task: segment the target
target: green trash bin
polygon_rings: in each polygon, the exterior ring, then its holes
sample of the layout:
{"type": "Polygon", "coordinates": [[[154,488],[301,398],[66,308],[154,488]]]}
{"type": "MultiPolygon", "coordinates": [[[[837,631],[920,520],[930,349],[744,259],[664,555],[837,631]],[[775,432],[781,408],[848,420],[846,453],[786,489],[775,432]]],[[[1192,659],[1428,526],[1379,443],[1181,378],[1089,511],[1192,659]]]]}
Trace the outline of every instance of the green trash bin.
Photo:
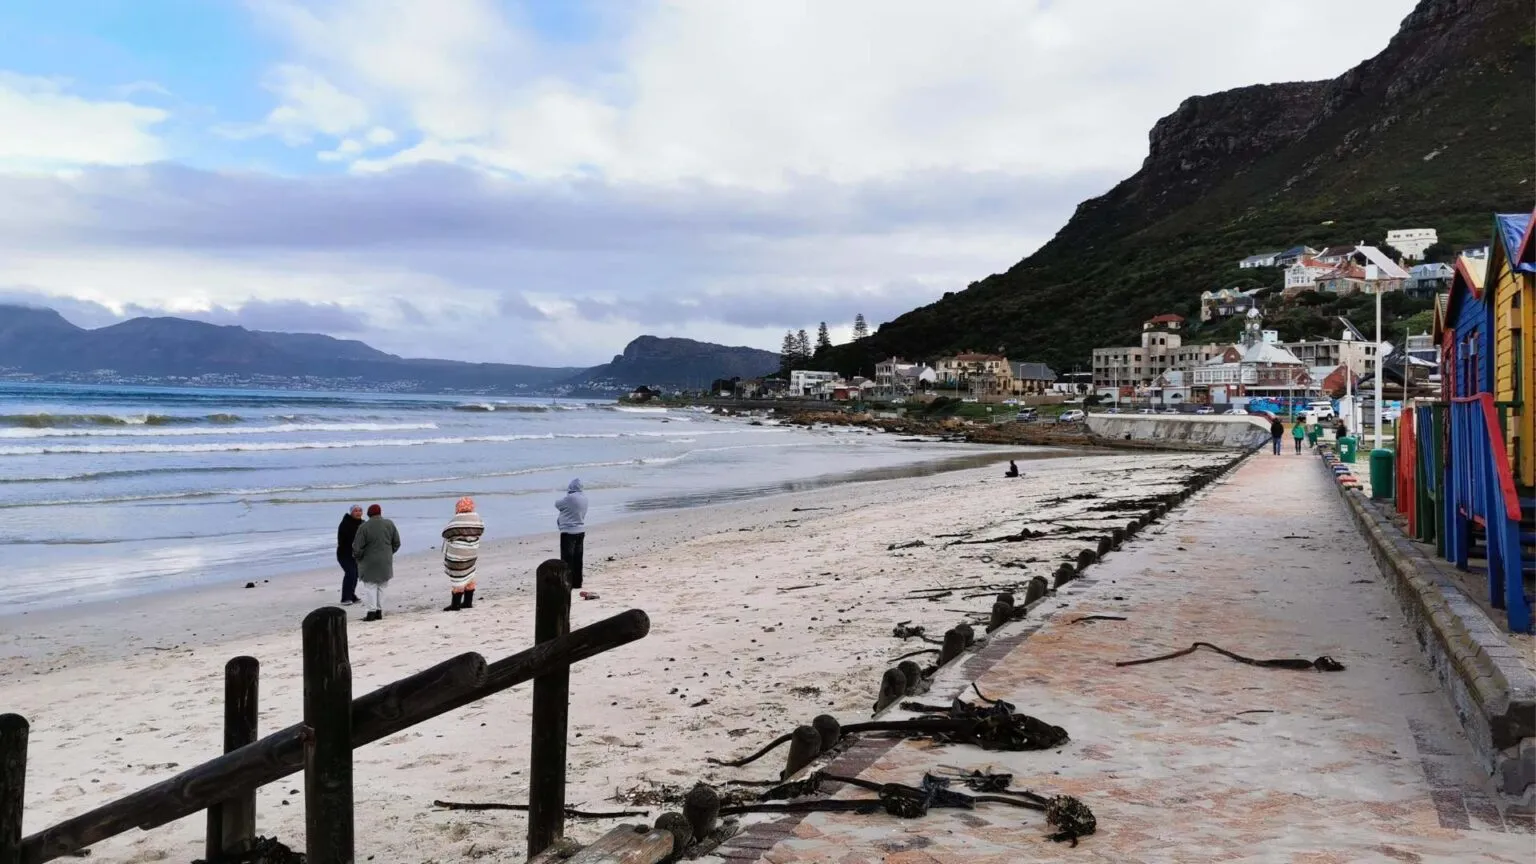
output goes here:
{"type": "Polygon", "coordinates": [[[1338,440],[1339,450],[1339,457],[1341,462],[1352,464],[1356,462],[1356,455],[1358,443],[1357,439],[1352,436],[1344,436],[1338,440]]]}
{"type": "Polygon", "coordinates": [[[1371,450],[1370,457],[1370,478],[1372,490],[1371,495],[1372,499],[1391,499],[1395,497],[1395,451],[1383,448],[1371,450]]]}

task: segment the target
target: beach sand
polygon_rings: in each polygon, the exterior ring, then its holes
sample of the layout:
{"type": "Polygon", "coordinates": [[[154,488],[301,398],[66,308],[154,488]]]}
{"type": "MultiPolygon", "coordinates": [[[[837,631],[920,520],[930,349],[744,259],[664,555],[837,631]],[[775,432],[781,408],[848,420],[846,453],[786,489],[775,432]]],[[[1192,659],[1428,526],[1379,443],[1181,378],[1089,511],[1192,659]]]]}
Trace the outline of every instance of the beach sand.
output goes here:
{"type": "MultiPolygon", "coordinates": [[[[782,753],[738,771],[708,766],[705,756],[738,756],[822,712],[851,723],[868,716],[882,672],[894,657],[925,646],[892,637],[893,624],[909,620],[938,635],[970,611],[985,614],[991,596],[967,599],[962,589],[936,603],[905,597],[913,589],[960,585],[978,593],[1045,574],[1136,513],[1104,508],[1105,499],[1137,499],[1173,490],[1191,469],[1224,461],[1228,454],[1081,454],[1059,451],[1022,463],[1024,478],[1004,480],[1001,467],[874,482],[628,519],[588,534],[586,588],[601,598],[572,603],[573,628],[633,607],[647,611],[653,624],[649,637],[573,667],[567,804],[613,811],[617,793],[645,784],[777,777],[782,753]],[[976,542],[1064,524],[1087,531],[1026,542],[976,542]]],[[[295,723],[302,713],[298,623],[306,611],[334,600],[340,571],[328,569],[243,588],[242,584],[4,619],[0,624],[0,710],[24,714],[32,723],[27,783],[27,833],[198,764],[219,752],[223,664],[245,653],[261,659],[261,732],[295,723]]],[[[523,685],[357,751],[355,773],[359,861],[523,861],[525,820],[518,812],[435,811],[433,800],[526,802],[531,687],[523,685]]],[[[400,560],[385,621],[365,624],[354,606],[349,631],[354,693],[360,694],[468,650],[493,661],[532,645],[532,573],[554,548],[554,534],[489,544],[483,554],[475,610],[453,614],[439,612],[449,593],[435,553],[400,560]]],[[[133,832],[95,846],[91,860],[109,862],[191,861],[202,856],[202,814],[152,832],[133,832]]],[[[296,775],[259,792],[258,830],[302,849],[304,802],[296,775]]],[[[615,823],[574,821],[566,833],[587,841],[615,823]]]]}

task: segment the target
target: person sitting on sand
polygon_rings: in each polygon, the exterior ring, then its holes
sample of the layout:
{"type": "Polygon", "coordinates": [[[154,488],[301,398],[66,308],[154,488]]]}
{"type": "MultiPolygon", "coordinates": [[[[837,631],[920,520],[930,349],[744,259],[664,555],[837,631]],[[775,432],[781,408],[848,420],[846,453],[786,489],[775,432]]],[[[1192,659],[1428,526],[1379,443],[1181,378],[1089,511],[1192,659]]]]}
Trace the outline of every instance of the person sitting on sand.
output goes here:
{"type": "Polygon", "coordinates": [[[442,533],[445,572],[451,584],[451,602],[443,611],[455,611],[472,608],[476,586],[475,574],[480,541],[484,531],[484,522],[476,510],[474,500],[467,496],[456,501],[454,515],[442,533]]]}
{"type": "Polygon", "coordinates": [[[557,526],[560,533],[560,557],[567,567],[569,586],[573,590],[582,588],[582,570],[584,547],[584,522],[588,507],[588,502],[583,490],[582,481],[578,478],[570,481],[567,495],[558,500],[555,505],[558,511],[557,526]]]}
{"type": "Polygon", "coordinates": [[[1009,460],[1009,467],[1004,477],[1012,478],[1020,477],[1020,472],[1014,460],[1009,460]]]}
{"type": "Polygon", "coordinates": [[[363,523],[363,507],[354,504],[343,517],[338,527],[337,559],[344,572],[344,578],[341,593],[341,605],[351,605],[361,601],[356,595],[356,587],[358,579],[358,566],[353,554],[353,543],[360,527],[363,523]]]}
{"type": "Polygon", "coordinates": [[[397,529],[392,521],[382,516],[382,507],[378,504],[373,504],[367,509],[368,521],[359,528],[353,546],[353,554],[359,565],[359,578],[363,587],[363,600],[367,613],[363,621],[381,621],[384,587],[392,579],[392,561],[401,544],[397,529]]]}

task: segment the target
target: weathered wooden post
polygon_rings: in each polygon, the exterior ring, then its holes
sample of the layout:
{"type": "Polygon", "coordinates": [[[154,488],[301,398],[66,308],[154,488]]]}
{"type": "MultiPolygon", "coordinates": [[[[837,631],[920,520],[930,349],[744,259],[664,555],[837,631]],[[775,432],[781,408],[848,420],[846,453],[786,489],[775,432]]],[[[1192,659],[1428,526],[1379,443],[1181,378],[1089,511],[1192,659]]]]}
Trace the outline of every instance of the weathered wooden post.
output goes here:
{"type": "MultiPolygon", "coordinates": [[[[536,856],[563,834],[567,755],[569,666],[562,666],[534,679],[532,701],[531,759],[529,797],[528,857],[536,856]]],[[[550,559],[538,566],[536,573],[536,600],[535,639],[536,645],[567,635],[569,631],[570,590],[566,565],[560,560],[550,559]]]]}
{"type": "MultiPolygon", "coordinates": [[[[223,751],[229,753],[257,741],[258,688],[259,664],[254,657],[242,656],[230,660],[225,668],[225,695],[223,751]]],[[[205,857],[209,860],[246,851],[255,840],[256,790],[250,790],[208,808],[205,853],[205,857]]]]}
{"type": "Polygon", "coordinates": [[[964,634],[955,628],[951,628],[944,635],[940,653],[939,666],[946,665],[960,655],[964,649],[964,634]]]}
{"type": "Polygon", "coordinates": [[[305,747],[306,860],[311,864],[354,864],[354,837],[351,673],[348,654],[345,610],[328,606],[311,612],[303,621],[303,723],[313,731],[305,747]]]}
{"type": "Polygon", "coordinates": [[[906,693],[907,685],[907,676],[897,666],[888,669],[883,673],[879,691],[873,710],[876,714],[898,701],[906,693]]]}
{"type": "Polygon", "coordinates": [[[786,766],[781,773],[781,780],[786,780],[811,763],[821,752],[821,733],[812,726],[799,726],[792,732],[789,749],[786,760],[786,766]]]}
{"type": "Polygon", "coordinates": [[[0,714],[0,864],[22,864],[22,832],[27,748],[29,732],[29,722],[19,714],[0,714]]]}
{"type": "Polygon", "coordinates": [[[993,604],[987,627],[988,634],[997,630],[1010,621],[1013,611],[1013,606],[1000,600],[993,604]]]}

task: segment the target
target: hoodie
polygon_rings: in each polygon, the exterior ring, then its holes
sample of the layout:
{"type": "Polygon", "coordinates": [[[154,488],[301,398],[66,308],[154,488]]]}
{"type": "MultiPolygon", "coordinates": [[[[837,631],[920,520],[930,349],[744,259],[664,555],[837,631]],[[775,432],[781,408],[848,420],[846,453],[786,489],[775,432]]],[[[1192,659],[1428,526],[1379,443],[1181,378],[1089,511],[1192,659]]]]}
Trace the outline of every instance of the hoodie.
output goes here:
{"type": "Polygon", "coordinates": [[[581,479],[574,479],[569,483],[567,495],[557,501],[555,505],[558,511],[557,526],[562,534],[582,534],[585,530],[584,522],[588,508],[588,501],[583,491],[583,485],[581,479]]]}

